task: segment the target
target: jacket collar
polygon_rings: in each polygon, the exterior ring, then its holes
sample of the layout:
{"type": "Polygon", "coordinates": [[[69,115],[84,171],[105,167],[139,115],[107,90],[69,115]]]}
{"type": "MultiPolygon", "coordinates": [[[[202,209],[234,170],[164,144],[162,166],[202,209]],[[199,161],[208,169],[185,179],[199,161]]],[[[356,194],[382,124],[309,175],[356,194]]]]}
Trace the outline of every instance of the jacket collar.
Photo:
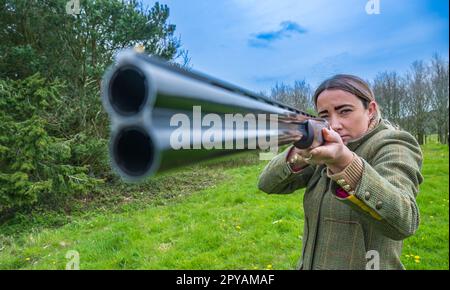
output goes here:
{"type": "Polygon", "coordinates": [[[380,131],[381,131],[388,128],[388,123],[384,119],[380,119],[379,123],[371,130],[366,133],[362,136],[356,139],[352,140],[347,143],[347,147],[352,151],[354,151],[363,143],[380,131]]]}

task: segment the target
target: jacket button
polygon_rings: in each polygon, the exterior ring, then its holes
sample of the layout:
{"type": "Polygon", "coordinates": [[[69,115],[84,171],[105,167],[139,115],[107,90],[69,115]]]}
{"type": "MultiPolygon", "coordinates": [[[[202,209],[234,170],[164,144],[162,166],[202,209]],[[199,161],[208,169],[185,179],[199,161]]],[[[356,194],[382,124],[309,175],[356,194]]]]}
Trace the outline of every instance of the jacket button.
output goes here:
{"type": "Polygon", "coordinates": [[[348,192],[352,189],[351,188],[349,184],[348,186],[347,184],[343,186],[343,189],[348,192]]]}
{"type": "Polygon", "coordinates": [[[369,200],[371,196],[372,195],[368,192],[365,192],[365,193],[364,197],[366,201],[370,201],[369,200]]]}
{"type": "Polygon", "coordinates": [[[378,210],[380,210],[382,207],[382,203],[380,200],[378,203],[377,201],[376,208],[378,210]]]}
{"type": "Polygon", "coordinates": [[[343,179],[339,179],[337,182],[338,185],[343,186],[345,184],[345,180],[343,179]]]}

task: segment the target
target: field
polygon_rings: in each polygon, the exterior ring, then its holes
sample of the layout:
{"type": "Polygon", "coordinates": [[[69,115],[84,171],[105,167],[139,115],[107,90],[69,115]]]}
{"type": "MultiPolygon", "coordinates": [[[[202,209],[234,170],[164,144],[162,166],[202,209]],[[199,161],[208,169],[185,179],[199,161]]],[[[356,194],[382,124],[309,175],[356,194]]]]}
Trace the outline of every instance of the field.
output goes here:
{"type": "MultiPolygon", "coordinates": [[[[294,269],[300,254],[303,225],[302,190],[290,195],[268,195],[258,190],[256,185],[258,176],[265,164],[253,153],[245,153],[167,173],[148,183],[111,189],[105,188],[104,197],[96,196],[67,205],[68,209],[57,212],[38,210],[28,215],[21,215],[0,224],[0,269],[65,269],[67,263],[72,257],[70,250],[79,253],[80,269],[294,269]]],[[[449,171],[448,146],[428,144],[423,147],[425,159],[423,169],[424,180],[418,199],[421,215],[421,225],[415,236],[405,240],[402,261],[407,269],[449,269],[449,171]]]]}

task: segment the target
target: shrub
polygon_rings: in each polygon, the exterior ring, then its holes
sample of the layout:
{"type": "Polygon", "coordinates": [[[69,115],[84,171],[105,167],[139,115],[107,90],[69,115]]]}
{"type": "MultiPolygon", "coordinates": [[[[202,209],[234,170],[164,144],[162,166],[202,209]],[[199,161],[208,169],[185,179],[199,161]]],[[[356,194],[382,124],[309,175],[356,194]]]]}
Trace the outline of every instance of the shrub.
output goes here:
{"type": "Polygon", "coordinates": [[[73,158],[76,138],[56,136],[51,135],[48,131],[48,123],[56,121],[57,117],[54,113],[59,106],[65,106],[60,95],[64,88],[64,84],[57,80],[48,83],[40,74],[36,74],[23,80],[0,80],[0,212],[11,209],[18,208],[34,204],[50,197],[80,194],[87,192],[102,180],[89,175],[89,166],[74,165],[73,158]]]}

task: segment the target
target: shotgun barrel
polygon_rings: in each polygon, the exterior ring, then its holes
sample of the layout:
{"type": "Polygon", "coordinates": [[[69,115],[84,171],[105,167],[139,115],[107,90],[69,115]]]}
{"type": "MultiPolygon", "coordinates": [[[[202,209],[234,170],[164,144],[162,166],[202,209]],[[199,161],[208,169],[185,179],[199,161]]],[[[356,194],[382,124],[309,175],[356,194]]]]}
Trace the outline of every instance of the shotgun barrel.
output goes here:
{"type": "Polygon", "coordinates": [[[287,105],[201,73],[183,69],[154,57],[130,50],[124,50],[117,55],[114,63],[104,74],[101,87],[103,105],[110,117],[111,133],[109,152],[113,169],[127,182],[141,181],[157,172],[217,156],[255,149],[277,149],[279,145],[292,144],[302,149],[320,146],[323,142],[321,128],[328,126],[324,120],[287,105]]]}

